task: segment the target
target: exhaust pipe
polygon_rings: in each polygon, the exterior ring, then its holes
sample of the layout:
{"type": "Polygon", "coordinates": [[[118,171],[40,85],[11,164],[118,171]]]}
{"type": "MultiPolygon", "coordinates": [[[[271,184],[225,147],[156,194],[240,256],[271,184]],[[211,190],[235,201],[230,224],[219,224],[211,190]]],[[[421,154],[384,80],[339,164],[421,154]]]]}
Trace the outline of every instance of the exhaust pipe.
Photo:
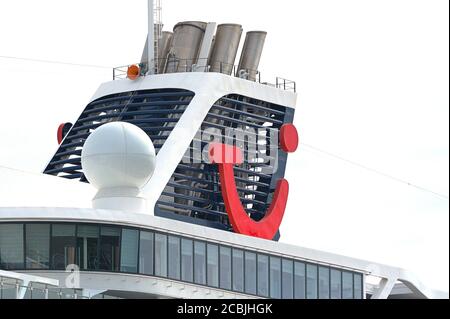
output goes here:
{"type": "Polygon", "coordinates": [[[256,78],[258,73],[258,69],[267,33],[263,31],[251,31],[247,32],[245,41],[240,60],[238,68],[238,76],[245,78],[252,81],[256,81],[256,78]]]}

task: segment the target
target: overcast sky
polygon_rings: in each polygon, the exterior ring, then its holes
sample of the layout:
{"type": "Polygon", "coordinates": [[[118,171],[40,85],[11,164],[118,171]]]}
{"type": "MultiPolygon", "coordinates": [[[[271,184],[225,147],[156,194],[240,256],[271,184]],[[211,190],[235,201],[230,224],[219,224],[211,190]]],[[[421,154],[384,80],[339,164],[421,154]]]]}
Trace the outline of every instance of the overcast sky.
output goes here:
{"type": "MultiPolygon", "coordinates": [[[[445,0],[403,1],[269,0],[163,0],[165,30],[171,30],[176,21],[195,20],[242,23],[245,30],[267,30],[268,36],[260,67],[265,81],[274,81],[275,75],[296,80],[299,92],[295,123],[299,129],[302,142],[444,195],[444,198],[357,167],[304,146],[289,158],[287,178],[291,183],[291,198],[282,228],[282,241],[298,245],[404,267],[413,271],[429,286],[448,291],[449,283],[449,20],[449,2],[445,0]]],[[[90,0],[67,1],[49,0],[1,0],[0,5],[0,55],[98,65],[110,67],[139,62],[146,35],[146,1],[90,0]]],[[[59,123],[76,120],[100,83],[111,80],[111,68],[92,68],[21,61],[0,58],[0,165],[36,172],[41,172],[57,148],[56,130],[59,123]]]]}

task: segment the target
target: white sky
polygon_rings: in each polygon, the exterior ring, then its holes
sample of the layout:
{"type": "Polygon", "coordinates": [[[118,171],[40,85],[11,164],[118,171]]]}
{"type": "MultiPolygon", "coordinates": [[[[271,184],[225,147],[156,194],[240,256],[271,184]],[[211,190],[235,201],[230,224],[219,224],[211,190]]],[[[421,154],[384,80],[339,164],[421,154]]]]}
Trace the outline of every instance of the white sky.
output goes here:
{"type": "MultiPolygon", "coordinates": [[[[245,31],[261,29],[269,32],[260,68],[268,82],[277,75],[298,81],[299,97],[295,121],[303,142],[449,196],[449,2],[445,0],[402,1],[320,0],[309,1],[289,0],[270,1],[266,0],[163,0],[165,29],[170,30],[177,21],[196,20],[242,23],[245,31]]],[[[297,153],[290,157],[286,176],[291,182],[291,198],[282,229],[282,241],[407,268],[413,271],[429,286],[449,291],[449,201],[302,147],[297,153]]],[[[0,5],[0,55],[112,66],[128,65],[139,61],[146,36],[146,1],[79,0],[70,2],[57,0],[1,0],[0,5]]],[[[74,122],[100,83],[111,80],[112,70],[47,64],[0,59],[0,165],[36,172],[41,171],[56,149],[56,130],[59,123],[67,121],[74,122]]]]}

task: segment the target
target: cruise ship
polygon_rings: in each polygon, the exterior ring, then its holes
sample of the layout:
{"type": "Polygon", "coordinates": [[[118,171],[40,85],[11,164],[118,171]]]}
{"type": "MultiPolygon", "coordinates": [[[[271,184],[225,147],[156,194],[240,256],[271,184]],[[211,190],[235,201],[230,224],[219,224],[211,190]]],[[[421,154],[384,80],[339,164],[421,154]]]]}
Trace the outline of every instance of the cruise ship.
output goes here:
{"type": "Polygon", "coordinates": [[[176,24],[172,32],[163,31],[159,1],[149,1],[148,35],[140,62],[113,69],[113,81],[102,83],[85,107],[81,108],[79,118],[56,127],[55,149],[41,175],[0,167],[0,180],[9,181],[0,187],[0,299],[326,299],[449,298],[441,293],[427,288],[411,273],[401,268],[322,251],[280,243],[280,229],[289,196],[289,177],[284,174],[289,155],[299,148],[299,134],[294,124],[297,94],[295,82],[280,77],[266,83],[258,69],[267,33],[263,31],[244,31],[242,25],[195,21],[186,21],[176,24]],[[243,40],[243,47],[239,57],[238,50],[243,40]]]}

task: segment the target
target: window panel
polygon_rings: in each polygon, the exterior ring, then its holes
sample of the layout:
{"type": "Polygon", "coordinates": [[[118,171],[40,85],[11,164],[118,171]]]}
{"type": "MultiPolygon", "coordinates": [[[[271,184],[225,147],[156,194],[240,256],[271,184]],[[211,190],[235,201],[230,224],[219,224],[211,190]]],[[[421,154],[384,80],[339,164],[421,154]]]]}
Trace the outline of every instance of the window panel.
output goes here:
{"type": "Polygon", "coordinates": [[[154,235],[152,232],[148,232],[140,231],[139,256],[139,273],[147,275],[154,275],[154,258],[153,260],[154,252],[154,235]]]}
{"type": "Polygon", "coordinates": [[[343,289],[342,296],[343,299],[353,299],[353,274],[350,272],[343,272],[342,275],[342,285],[343,289]]]}
{"type": "Polygon", "coordinates": [[[52,225],[51,237],[51,265],[52,269],[59,270],[65,270],[68,265],[75,264],[76,238],[75,234],[76,230],[76,225],[57,224],[52,225]]]}
{"type": "Polygon", "coordinates": [[[20,289],[24,289],[25,291],[25,293],[23,299],[26,300],[32,299],[32,291],[30,287],[28,286],[20,286],[20,289]]]}
{"type": "Polygon", "coordinates": [[[363,299],[363,288],[362,275],[360,274],[355,273],[354,276],[354,299],[363,299]]]}
{"type": "Polygon", "coordinates": [[[270,297],[273,298],[281,298],[281,259],[276,257],[271,256],[270,259],[270,291],[270,297]]]}
{"type": "MultiPolygon", "coordinates": [[[[17,299],[17,289],[15,284],[8,284],[4,283],[1,292],[1,299],[17,299]]],[[[21,269],[23,269],[23,265],[22,265],[21,269]]],[[[23,264],[23,262],[21,263],[23,264]]]]}
{"type": "Polygon", "coordinates": [[[317,279],[318,281],[317,274],[317,266],[315,265],[307,264],[306,268],[307,280],[306,295],[307,299],[317,299],[318,296],[317,291],[317,279]]]}
{"type": "Polygon", "coordinates": [[[180,272],[180,238],[178,237],[173,236],[169,236],[169,241],[168,270],[168,276],[169,278],[179,280],[181,275],[180,272]]]}
{"type": "Polygon", "coordinates": [[[257,291],[256,286],[257,276],[256,253],[254,253],[246,251],[245,254],[245,291],[246,293],[256,295],[257,291]]]}
{"type": "Polygon", "coordinates": [[[319,299],[329,299],[330,297],[330,285],[329,287],[330,281],[330,270],[328,267],[324,267],[320,266],[319,269],[319,299]]]}
{"type": "Polygon", "coordinates": [[[258,271],[257,269],[258,274],[257,281],[257,291],[258,295],[264,297],[268,297],[269,295],[269,260],[268,256],[260,254],[258,254],[257,257],[257,265],[258,271]]]}
{"type": "Polygon", "coordinates": [[[306,297],[306,283],[305,264],[300,262],[295,262],[294,265],[294,298],[297,299],[305,299],[306,297]]]}
{"type": "Polygon", "coordinates": [[[139,233],[137,230],[127,229],[122,229],[121,246],[121,250],[120,254],[121,258],[121,264],[120,268],[122,272],[137,273],[138,263],[138,246],[139,244],[138,239],[139,233]]]}
{"type": "Polygon", "coordinates": [[[83,225],[77,225],[77,251],[76,253],[77,263],[82,270],[98,270],[99,268],[98,248],[99,232],[99,226],[83,225]]]}
{"type": "Polygon", "coordinates": [[[45,296],[45,290],[41,288],[39,288],[33,287],[33,290],[31,292],[31,296],[30,294],[31,299],[35,299],[40,300],[46,299],[45,296]]]}
{"type": "Polygon", "coordinates": [[[49,224],[26,224],[26,269],[49,269],[49,263],[50,226],[49,224]]]}
{"type": "Polygon", "coordinates": [[[2,224],[0,227],[0,268],[6,270],[24,269],[24,261],[23,224],[2,224]]]}
{"type": "Polygon", "coordinates": [[[207,274],[208,286],[215,287],[219,287],[219,256],[218,245],[208,244],[207,247],[207,274]]]}
{"type": "Polygon", "coordinates": [[[101,227],[100,234],[100,253],[99,262],[100,270],[113,271],[119,271],[119,251],[120,235],[121,231],[120,228],[112,227],[101,227]]]}
{"type": "Polygon", "coordinates": [[[182,253],[181,259],[182,257],[181,270],[181,277],[183,281],[192,282],[193,282],[193,241],[188,239],[183,238],[181,241],[182,249],[182,253]]]}
{"type": "Polygon", "coordinates": [[[233,289],[234,291],[243,292],[244,290],[244,254],[242,250],[234,249],[232,251],[232,271],[233,289]]]}
{"type": "Polygon", "coordinates": [[[167,236],[162,234],[156,233],[158,234],[155,234],[155,266],[155,275],[158,276],[163,277],[167,277],[167,236]]]}
{"type": "Polygon", "coordinates": [[[194,241],[194,282],[198,284],[205,285],[206,285],[206,244],[203,242],[194,241]]]}
{"type": "Polygon", "coordinates": [[[231,248],[223,246],[220,246],[220,288],[231,290],[232,287],[231,282],[231,248]]]}
{"type": "Polygon", "coordinates": [[[292,299],[293,297],[293,260],[283,259],[282,262],[282,298],[285,299],[292,299]]]}
{"type": "Polygon", "coordinates": [[[342,291],[342,274],[340,270],[335,269],[331,269],[331,280],[330,278],[331,286],[331,299],[341,299],[342,297],[341,293],[342,291]]]}

